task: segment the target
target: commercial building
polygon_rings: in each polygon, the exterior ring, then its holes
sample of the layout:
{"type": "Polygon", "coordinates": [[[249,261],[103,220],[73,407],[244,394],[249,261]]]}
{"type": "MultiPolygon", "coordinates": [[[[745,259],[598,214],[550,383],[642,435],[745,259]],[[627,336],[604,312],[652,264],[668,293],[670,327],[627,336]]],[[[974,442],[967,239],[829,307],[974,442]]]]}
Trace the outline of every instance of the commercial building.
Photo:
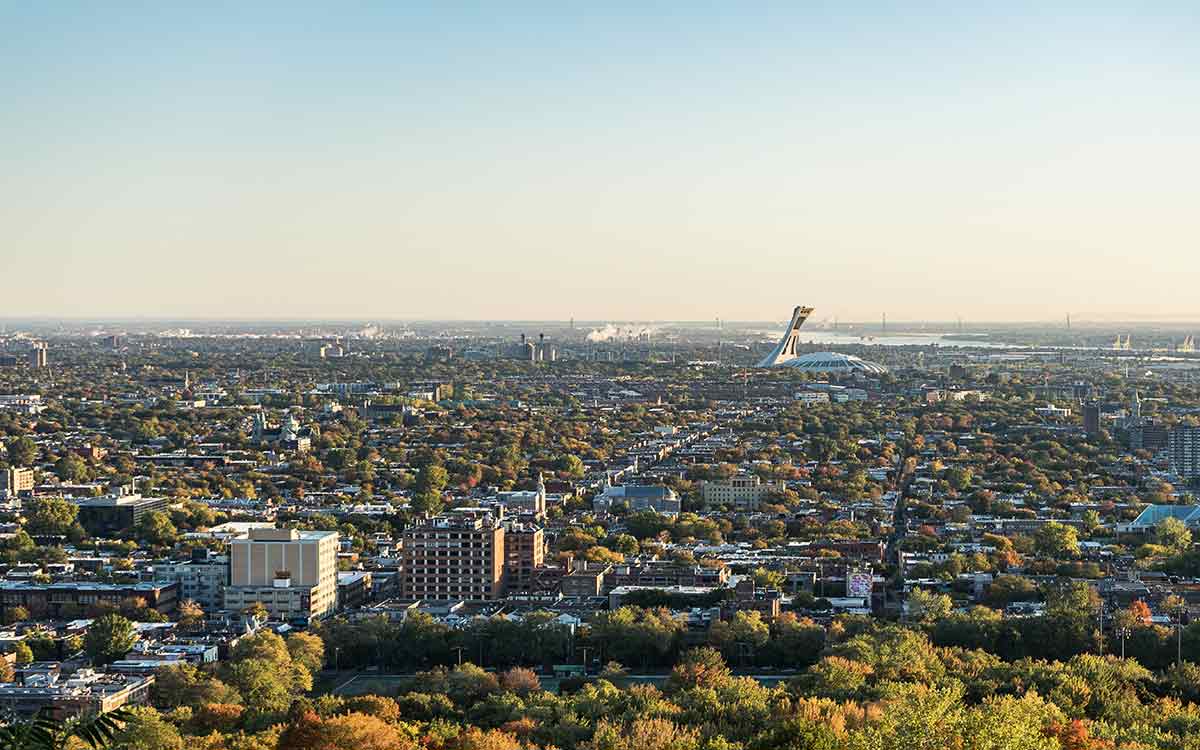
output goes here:
{"type": "Polygon", "coordinates": [[[34,487],[34,471],[30,468],[10,468],[0,472],[0,498],[13,497],[32,492],[34,487]]]}
{"type": "Polygon", "coordinates": [[[339,534],[335,531],[300,531],[293,529],[250,529],[247,537],[231,541],[229,551],[231,584],[224,589],[224,604],[227,609],[243,609],[260,602],[273,618],[293,622],[307,622],[329,616],[337,607],[337,555],[339,534]]]}
{"type": "Polygon", "coordinates": [[[113,537],[129,531],[141,517],[153,511],[161,511],[166,509],[168,502],[166,498],[144,497],[139,494],[115,494],[83,500],[80,504],[78,521],[89,534],[99,537],[113,537]]]}
{"type": "Polygon", "coordinates": [[[1200,427],[1179,426],[1172,429],[1169,434],[1167,447],[1170,470],[1181,477],[1189,479],[1200,476],[1200,427]]]}
{"type": "Polygon", "coordinates": [[[727,506],[746,511],[755,511],[770,493],[785,490],[786,484],[781,480],[763,482],[758,476],[751,474],[744,474],[721,480],[703,481],[701,487],[701,494],[706,507],[727,506]]]}
{"type": "Polygon", "coordinates": [[[403,540],[403,572],[400,595],[407,598],[437,601],[475,601],[499,599],[502,595],[505,554],[505,530],[495,515],[483,509],[460,509],[451,513],[433,518],[406,531],[403,540]]]}
{"type": "Polygon", "coordinates": [[[22,607],[35,617],[64,618],[78,617],[86,613],[87,608],[92,605],[110,605],[115,608],[130,599],[141,599],[146,606],[168,616],[175,613],[178,602],[178,585],[173,582],[144,582],[128,584],[113,584],[78,582],[64,582],[41,584],[28,581],[0,581],[0,617],[12,607],[22,607]]]}

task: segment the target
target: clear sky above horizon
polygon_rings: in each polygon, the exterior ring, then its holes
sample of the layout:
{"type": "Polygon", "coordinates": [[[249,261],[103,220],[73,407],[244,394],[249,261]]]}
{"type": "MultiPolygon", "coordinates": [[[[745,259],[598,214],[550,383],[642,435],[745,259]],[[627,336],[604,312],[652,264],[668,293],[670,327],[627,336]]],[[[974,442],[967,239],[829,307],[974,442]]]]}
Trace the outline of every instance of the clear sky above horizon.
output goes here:
{"type": "Polygon", "coordinates": [[[776,320],[800,302],[817,307],[816,318],[879,319],[1060,320],[1064,317],[1200,318],[1200,210],[1195,207],[1200,156],[1200,7],[1187,3],[955,3],[603,4],[213,3],[0,3],[0,316],[71,316],[693,320],[776,320]]]}

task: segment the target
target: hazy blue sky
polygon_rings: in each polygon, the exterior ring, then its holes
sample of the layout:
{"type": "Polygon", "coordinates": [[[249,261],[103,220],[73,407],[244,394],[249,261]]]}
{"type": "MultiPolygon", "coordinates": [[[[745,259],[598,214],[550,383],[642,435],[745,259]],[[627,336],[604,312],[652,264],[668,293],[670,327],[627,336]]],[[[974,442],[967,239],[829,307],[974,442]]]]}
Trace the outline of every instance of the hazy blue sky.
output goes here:
{"type": "Polygon", "coordinates": [[[250,316],[384,318],[779,319],[797,302],[814,305],[818,317],[916,319],[1061,319],[1063,315],[1200,316],[1200,50],[1196,3],[990,3],[779,3],[508,3],[411,5],[404,3],[24,3],[0,2],[0,315],[250,316]]]}

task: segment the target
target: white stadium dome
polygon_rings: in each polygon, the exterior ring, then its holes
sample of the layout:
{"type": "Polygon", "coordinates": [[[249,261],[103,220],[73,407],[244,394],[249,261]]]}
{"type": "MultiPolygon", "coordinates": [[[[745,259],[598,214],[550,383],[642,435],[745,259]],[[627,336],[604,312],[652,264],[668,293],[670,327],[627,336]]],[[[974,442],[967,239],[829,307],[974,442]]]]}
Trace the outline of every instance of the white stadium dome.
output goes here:
{"type": "Polygon", "coordinates": [[[833,352],[817,352],[802,355],[798,353],[799,333],[801,327],[813,310],[811,307],[796,306],[793,311],[791,321],[774,349],[759,362],[758,366],[763,368],[784,367],[796,368],[807,372],[840,375],[871,374],[887,373],[887,368],[877,363],[866,361],[856,356],[833,352]]]}
{"type": "Polygon", "coordinates": [[[880,364],[864,360],[856,356],[833,352],[815,352],[783,360],[774,365],[778,367],[788,367],[816,373],[847,374],[881,374],[887,372],[887,368],[880,364]]]}

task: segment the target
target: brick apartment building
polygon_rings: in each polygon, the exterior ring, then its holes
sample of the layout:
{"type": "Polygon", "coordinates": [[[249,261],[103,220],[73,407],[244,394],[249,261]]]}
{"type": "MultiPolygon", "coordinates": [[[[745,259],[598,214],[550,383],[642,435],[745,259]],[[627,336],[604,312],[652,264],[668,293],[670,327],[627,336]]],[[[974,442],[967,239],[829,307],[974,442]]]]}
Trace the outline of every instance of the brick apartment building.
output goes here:
{"type": "Polygon", "coordinates": [[[468,509],[460,508],[448,514],[435,517],[405,531],[403,549],[403,567],[401,597],[434,601],[479,601],[500,599],[504,592],[505,529],[496,516],[486,509],[468,509]]]}

